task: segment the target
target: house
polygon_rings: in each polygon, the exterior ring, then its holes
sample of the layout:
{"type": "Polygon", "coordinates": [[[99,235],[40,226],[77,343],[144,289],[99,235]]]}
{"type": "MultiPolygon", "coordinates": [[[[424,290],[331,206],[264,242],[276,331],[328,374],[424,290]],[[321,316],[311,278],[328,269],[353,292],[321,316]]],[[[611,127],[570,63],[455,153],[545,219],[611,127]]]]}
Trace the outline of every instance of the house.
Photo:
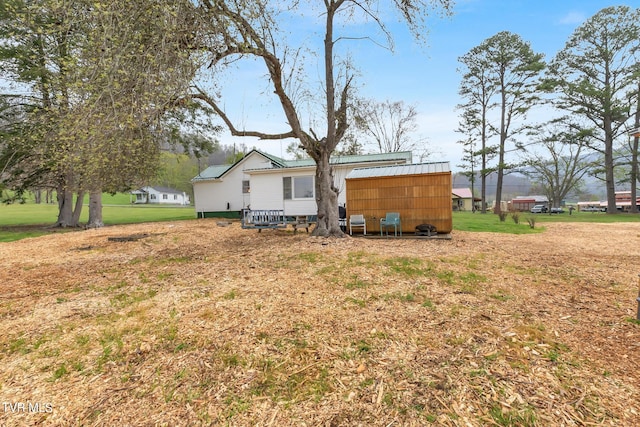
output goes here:
{"type": "Polygon", "coordinates": [[[536,205],[543,205],[548,207],[549,201],[547,197],[538,195],[534,195],[530,196],[519,196],[511,200],[508,204],[508,210],[510,211],[529,212],[532,207],[536,205]]]}
{"type": "Polygon", "coordinates": [[[134,204],[162,204],[185,205],[190,205],[190,198],[185,192],[166,187],[148,186],[130,192],[135,196],[134,204]]]}
{"type": "Polygon", "coordinates": [[[470,211],[479,210],[480,208],[478,204],[483,199],[474,197],[470,188],[452,188],[452,209],[455,211],[470,211]]]}
{"type": "MultiPolygon", "coordinates": [[[[617,210],[625,212],[629,212],[631,208],[632,195],[631,191],[615,191],[616,206],[617,210]]],[[[640,200],[636,193],[636,207],[640,206],[640,200]]],[[[606,208],[606,201],[601,204],[606,208]]]]}
{"type": "MultiPolygon", "coordinates": [[[[631,191],[615,191],[616,208],[618,211],[625,212],[629,212],[631,209],[631,204],[632,198],[631,191]]],[[[588,202],[578,202],[577,205],[579,211],[590,212],[600,212],[598,211],[606,212],[608,205],[607,201],[592,201],[588,202]]],[[[636,206],[640,208],[640,199],[636,194],[636,206]]]]}
{"type": "Polygon", "coordinates": [[[346,178],[346,200],[347,216],[360,214],[365,216],[367,233],[375,233],[380,231],[380,218],[384,218],[388,212],[396,212],[400,214],[401,228],[404,233],[414,233],[417,225],[428,224],[435,226],[438,233],[450,233],[452,229],[452,211],[451,207],[452,187],[452,177],[448,161],[435,163],[409,164],[391,166],[355,169],[346,178]]]}
{"type": "MultiPolygon", "coordinates": [[[[283,210],[286,216],[318,215],[315,197],[315,176],[316,164],[312,159],[286,160],[254,149],[234,164],[211,166],[192,179],[197,218],[214,217],[239,218],[242,209],[273,210],[283,210]]],[[[377,165],[391,165],[411,163],[412,159],[411,151],[391,153],[344,156],[336,156],[331,158],[334,176],[334,184],[339,191],[338,202],[341,206],[346,203],[345,186],[345,178],[354,169],[377,165]]]]}

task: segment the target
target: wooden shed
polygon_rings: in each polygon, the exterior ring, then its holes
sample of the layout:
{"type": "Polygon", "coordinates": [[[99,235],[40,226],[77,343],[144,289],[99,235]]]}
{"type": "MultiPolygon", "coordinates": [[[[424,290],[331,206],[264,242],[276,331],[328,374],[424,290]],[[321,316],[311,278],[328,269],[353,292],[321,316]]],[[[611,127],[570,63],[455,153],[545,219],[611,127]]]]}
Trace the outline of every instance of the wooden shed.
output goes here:
{"type": "Polygon", "coordinates": [[[399,212],[403,233],[414,233],[417,225],[424,224],[434,225],[439,233],[450,233],[452,229],[452,177],[448,162],[439,162],[356,169],[346,176],[346,199],[347,219],[350,215],[363,214],[366,220],[367,233],[380,233],[380,218],[384,218],[387,212],[399,212]]]}

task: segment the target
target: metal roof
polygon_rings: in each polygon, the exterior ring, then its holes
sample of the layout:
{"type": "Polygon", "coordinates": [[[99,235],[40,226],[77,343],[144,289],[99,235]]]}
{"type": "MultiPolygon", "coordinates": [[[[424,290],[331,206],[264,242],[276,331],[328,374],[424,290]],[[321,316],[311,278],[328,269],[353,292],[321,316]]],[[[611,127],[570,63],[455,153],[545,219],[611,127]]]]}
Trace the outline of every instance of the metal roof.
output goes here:
{"type": "Polygon", "coordinates": [[[432,163],[426,163],[386,166],[366,168],[361,168],[355,169],[348,174],[346,179],[366,178],[405,175],[418,175],[434,173],[450,172],[449,162],[436,162],[432,163]]]}
{"type": "Polygon", "coordinates": [[[452,194],[460,198],[472,198],[473,196],[472,192],[470,188],[453,188],[452,190],[452,194]]]}
{"type": "Polygon", "coordinates": [[[198,175],[192,179],[192,181],[205,180],[215,179],[220,177],[230,169],[234,166],[230,164],[224,165],[216,165],[210,166],[203,171],[198,175]]]}
{"type": "MultiPolygon", "coordinates": [[[[273,171],[274,169],[312,167],[316,166],[315,161],[311,158],[296,160],[286,160],[253,148],[253,150],[232,165],[214,165],[207,168],[198,175],[192,179],[192,182],[204,180],[212,180],[220,178],[235,166],[247,158],[251,153],[256,152],[271,161],[273,168],[248,169],[245,171],[273,171]]],[[[364,163],[386,161],[395,161],[412,162],[412,153],[409,151],[402,152],[382,153],[359,155],[352,155],[332,156],[329,162],[333,165],[364,163]]]]}
{"type": "MultiPolygon", "coordinates": [[[[408,151],[403,152],[381,153],[358,155],[341,155],[331,156],[330,163],[334,165],[343,164],[363,163],[385,161],[402,160],[406,162],[411,162],[412,158],[412,153],[408,151]]],[[[284,160],[285,164],[285,167],[301,167],[316,166],[315,160],[308,158],[307,159],[293,160],[284,160]]]]}

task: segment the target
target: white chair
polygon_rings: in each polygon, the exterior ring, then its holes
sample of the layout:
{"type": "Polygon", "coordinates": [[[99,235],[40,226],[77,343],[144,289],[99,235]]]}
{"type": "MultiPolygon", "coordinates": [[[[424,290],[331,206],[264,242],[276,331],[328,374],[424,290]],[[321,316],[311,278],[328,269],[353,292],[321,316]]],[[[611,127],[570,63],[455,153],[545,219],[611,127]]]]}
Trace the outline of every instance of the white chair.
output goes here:
{"type": "Polygon", "coordinates": [[[364,215],[360,214],[358,215],[350,215],[349,222],[349,227],[350,235],[352,235],[352,231],[354,227],[362,227],[363,229],[363,234],[366,235],[366,221],[364,217],[364,215]]]}

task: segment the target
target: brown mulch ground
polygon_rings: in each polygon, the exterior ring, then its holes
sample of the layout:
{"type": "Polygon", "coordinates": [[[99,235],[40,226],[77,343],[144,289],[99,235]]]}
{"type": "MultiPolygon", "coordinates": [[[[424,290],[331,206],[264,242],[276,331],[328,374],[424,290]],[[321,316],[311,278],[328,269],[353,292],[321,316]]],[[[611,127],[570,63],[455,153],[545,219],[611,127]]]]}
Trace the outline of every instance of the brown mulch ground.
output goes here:
{"type": "Polygon", "coordinates": [[[309,237],[306,233],[242,230],[237,223],[221,228],[214,219],[124,226],[44,236],[0,245],[0,425],[125,425],[344,426],[441,425],[640,426],[640,326],[636,322],[640,244],[640,224],[545,224],[547,232],[529,235],[453,232],[451,240],[331,239],[309,237]]]}

